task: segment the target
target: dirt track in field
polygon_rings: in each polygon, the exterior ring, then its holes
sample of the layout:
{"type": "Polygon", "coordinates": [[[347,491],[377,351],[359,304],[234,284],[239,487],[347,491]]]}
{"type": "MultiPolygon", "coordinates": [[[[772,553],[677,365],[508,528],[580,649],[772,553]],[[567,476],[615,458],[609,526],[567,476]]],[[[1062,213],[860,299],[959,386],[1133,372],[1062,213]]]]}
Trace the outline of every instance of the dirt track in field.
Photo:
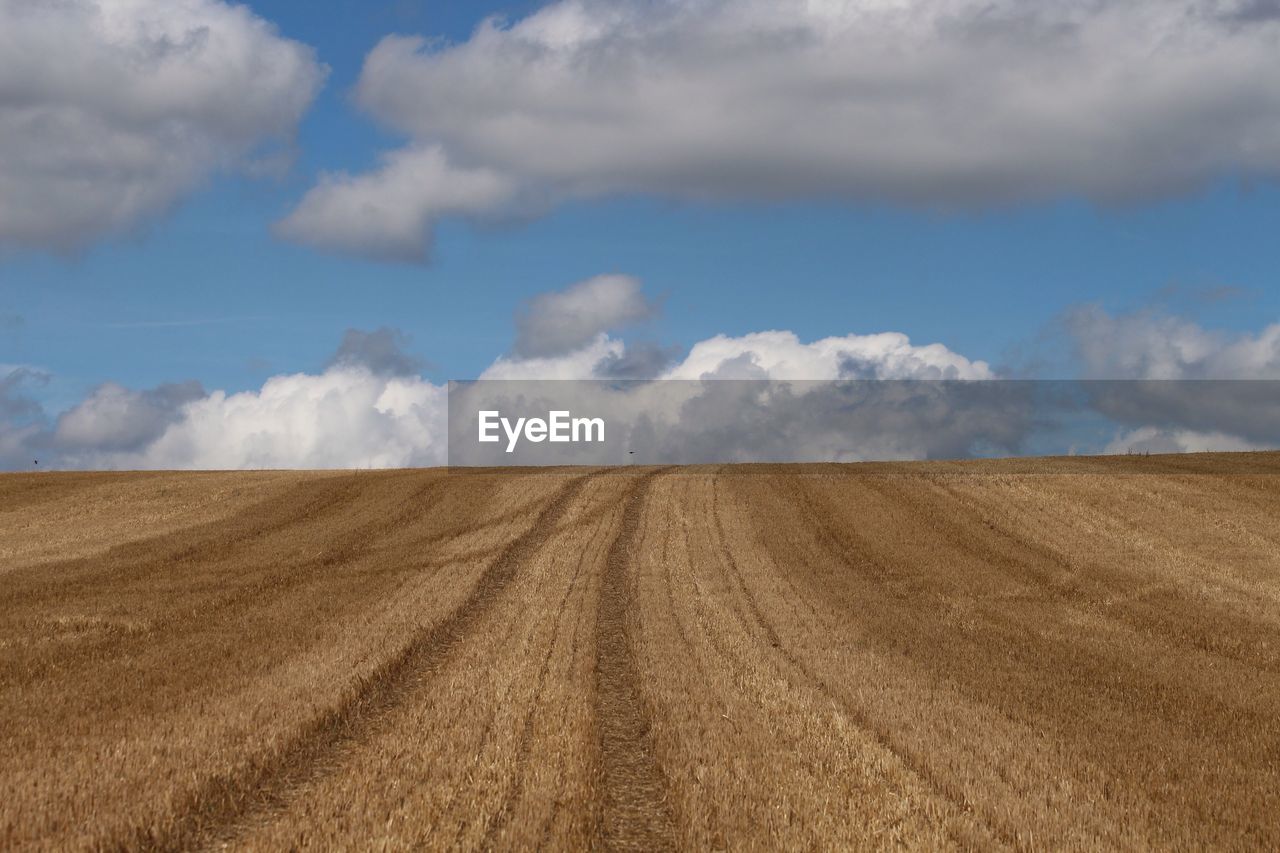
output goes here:
{"type": "Polygon", "coordinates": [[[107,849],[410,847],[485,849],[1091,848],[1280,846],[1280,453],[1168,457],[827,466],[273,473],[40,474],[0,476],[0,849],[107,849]]]}

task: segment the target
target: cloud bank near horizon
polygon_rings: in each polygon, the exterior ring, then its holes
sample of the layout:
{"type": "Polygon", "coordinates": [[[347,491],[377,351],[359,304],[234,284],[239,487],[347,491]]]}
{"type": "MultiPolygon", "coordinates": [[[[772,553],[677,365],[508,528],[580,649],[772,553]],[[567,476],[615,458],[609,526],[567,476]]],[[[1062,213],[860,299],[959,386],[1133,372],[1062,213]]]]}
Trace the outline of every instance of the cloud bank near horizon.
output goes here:
{"type": "Polygon", "coordinates": [[[369,53],[354,93],[357,104],[371,117],[409,140],[366,174],[326,174],[278,226],[281,236],[317,247],[391,260],[425,260],[435,222],[447,217],[483,219],[527,216],[563,203],[625,193],[717,202],[829,199],[954,210],[1077,197],[1105,203],[1185,192],[1223,178],[1280,177],[1280,79],[1273,72],[1280,41],[1280,10],[1251,0],[1098,0],[1086,3],[1041,3],[1007,0],[558,0],[515,22],[487,19],[464,43],[446,44],[400,35],[387,36],[369,53]]]}
{"type": "MultiPolygon", "coordinates": [[[[903,420],[894,408],[861,421],[864,439],[853,446],[839,431],[815,428],[814,435],[772,434],[777,418],[735,380],[772,380],[770,394],[791,395],[789,418],[835,418],[850,399],[830,392],[832,380],[996,380],[1009,377],[986,363],[969,359],[940,344],[916,345],[903,333],[853,334],[808,341],[785,329],[716,337],[694,343],[682,355],[615,337],[619,329],[649,317],[656,308],[635,278],[617,275],[596,277],[534,299],[515,315],[515,345],[482,373],[482,380],[618,379],[621,364],[649,367],[629,379],[686,380],[681,394],[641,390],[617,410],[671,421],[682,407],[693,405],[712,438],[706,452],[734,446],[769,448],[772,454],[816,453],[815,459],[902,458],[964,452],[986,430],[1008,452],[1016,452],[1032,426],[1018,396],[972,397],[961,412],[950,398],[903,395],[903,420]],[[551,322],[562,311],[581,312],[563,322],[551,322]]],[[[44,412],[33,393],[49,376],[31,367],[0,366],[0,467],[26,468],[38,457],[43,468],[343,468],[428,466],[446,464],[448,389],[419,375],[423,361],[406,351],[406,337],[391,328],[369,331],[349,329],[321,372],[272,376],[260,388],[233,393],[206,390],[194,381],[136,390],[105,382],[72,408],[55,416],[44,412]]],[[[1141,380],[1228,378],[1280,379],[1280,336],[1275,325],[1254,334],[1223,335],[1180,318],[1148,312],[1114,316],[1093,305],[1066,314],[1062,322],[1075,344],[1081,377],[1141,380]]],[[[1248,383],[1225,383],[1207,406],[1187,383],[1129,383],[1115,393],[1092,389],[1086,406],[1113,424],[1113,434],[1095,449],[1099,452],[1251,449],[1272,445],[1280,431],[1280,405],[1249,397],[1248,383]]],[[[687,433],[690,448],[699,437],[687,433]]]]}

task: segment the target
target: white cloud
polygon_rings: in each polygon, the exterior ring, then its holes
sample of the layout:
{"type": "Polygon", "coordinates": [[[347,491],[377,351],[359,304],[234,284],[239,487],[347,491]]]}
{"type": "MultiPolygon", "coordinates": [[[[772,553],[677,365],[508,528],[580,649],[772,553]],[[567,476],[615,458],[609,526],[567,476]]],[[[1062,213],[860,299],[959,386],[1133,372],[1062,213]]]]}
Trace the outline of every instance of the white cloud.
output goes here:
{"type": "Polygon", "coordinates": [[[222,168],[253,167],[252,157],[267,142],[287,143],[327,73],[307,46],[282,38],[271,24],[254,15],[246,6],[205,0],[0,0],[0,246],[63,250],[78,247],[99,236],[124,232],[165,210],[222,168]]]}
{"type": "Polygon", "coordinates": [[[469,169],[453,166],[439,146],[419,146],[385,154],[378,170],[365,175],[325,174],[294,211],[275,228],[280,236],[326,249],[348,252],[384,260],[423,261],[429,252],[432,227],[442,216],[482,216],[513,202],[514,188],[508,178],[487,168],[469,169]]]}
{"type": "Polygon", "coordinates": [[[337,350],[328,363],[327,368],[337,366],[363,368],[380,375],[405,376],[418,374],[424,366],[423,361],[403,351],[409,339],[402,331],[389,327],[381,327],[371,332],[353,328],[347,330],[337,350]]]}
{"type": "Polygon", "coordinates": [[[1272,324],[1255,333],[1209,330],[1190,320],[1151,310],[1115,316],[1094,305],[1070,311],[1064,321],[1087,379],[1132,381],[1086,383],[1092,408],[1128,428],[1113,441],[1108,452],[1175,452],[1201,450],[1242,450],[1276,446],[1280,441],[1280,401],[1276,394],[1276,380],[1280,380],[1280,324],[1272,324]]]}
{"type": "Polygon", "coordinates": [[[33,462],[32,452],[42,435],[44,414],[42,406],[26,392],[31,388],[47,384],[50,378],[47,372],[29,366],[0,363],[0,469],[17,468],[27,468],[33,462]]]}
{"type": "Polygon", "coordinates": [[[658,309],[643,296],[640,281],[632,276],[620,275],[600,275],[572,285],[564,290],[539,295],[533,299],[516,315],[517,334],[513,349],[516,356],[542,358],[570,353],[595,340],[597,336],[653,317],[658,309]]]}
{"type": "Polygon", "coordinates": [[[1222,432],[1201,432],[1183,429],[1162,429],[1150,426],[1120,432],[1104,449],[1105,454],[1228,452],[1253,451],[1274,448],[1274,444],[1256,443],[1222,432]]]}
{"type": "Polygon", "coordinates": [[[1270,324],[1257,333],[1229,333],[1207,329],[1189,320],[1154,311],[1145,311],[1115,316],[1096,306],[1084,306],[1069,312],[1063,320],[1087,377],[1106,379],[1280,379],[1280,324],[1270,324]]]}
{"type": "MultiPolygon", "coordinates": [[[[1280,404],[1271,382],[1141,380],[1213,376],[1227,369],[1274,376],[1277,334],[1273,326],[1255,335],[1214,333],[1182,319],[1146,314],[1115,317],[1086,308],[1067,321],[1094,370],[1126,370],[1121,382],[939,382],[998,379],[987,363],[967,358],[940,344],[915,345],[902,333],[838,336],[806,342],[790,331],[778,330],[700,340],[677,360],[600,332],[575,350],[539,357],[504,354],[483,373],[470,401],[503,403],[495,408],[527,413],[560,408],[606,416],[618,440],[600,461],[836,460],[938,457],[1021,452],[1043,430],[1064,429],[1073,441],[1078,426],[1095,436],[1099,421],[1117,430],[1106,452],[1169,452],[1255,449],[1280,443],[1280,404]],[[677,381],[619,383],[618,365],[629,365],[627,378],[677,381]],[[603,380],[595,382],[530,382],[530,380],[603,380]]],[[[420,378],[395,329],[350,330],[322,373],[274,376],[256,390],[206,393],[194,382],[138,391],[107,383],[52,422],[29,392],[50,377],[28,368],[0,366],[0,466],[24,467],[37,456],[45,467],[134,468],[343,468],[440,465],[447,461],[448,417],[466,417],[466,399],[451,408],[446,387],[420,378]]],[[[632,284],[614,285],[622,295],[592,328],[621,322],[649,304],[632,284]]],[[[576,305],[579,284],[548,298],[576,305]]],[[[502,457],[498,462],[546,462],[546,457],[502,457]]],[[[588,461],[572,454],[559,461],[588,461]]]]}
{"type": "Polygon", "coordinates": [[[41,410],[38,404],[23,392],[24,386],[41,385],[48,382],[49,376],[47,372],[29,366],[0,363],[0,422],[41,414],[41,410]]]}
{"type": "Polygon", "coordinates": [[[720,335],[695,344],[684,359],[647,375],[626,378],[676,381],[616,383],[616,366],[630,359],[627,344],[602,332],[589,344],[562,355],[540,358],[500,357],[480,377],[483,381],[455,400],[454,418],[481,409],[542,411],[541,406],[606,416],[617,442],[596,449],[576,447],[557,458],[557,448],[540,445],[494,460],[484,448],[460,447],[458,463],[545,464],[550,461],[590,463],[749,461],[849,461],[868,458],[903,459],[966,454],[985,440],[1012,450],[1027,430],[1027,404],[1019,390],[991,382],[986,393],[930,383],[838,383],[831,380],[866,379],[929,380],[994,379],[987,363],[969,360],[939,344],[916,346],[900,333],[832,337],[806,343],[790,331],[769,331],[734,337],[720,335]],[[606,380],[572,384],[535,380],[606,380]]]}
{"type": "Polygon", "coordinates": [[[440,465],[446,461],[445,436],[446,389],[415,377],[397,377],[375,374],[363,368],[334,367],[319,375],[297,374],[272,377],[259,390],[230,394],[218,391],[183,405],[176,418],[141,447],[124,451],[105,444],[96,447],[64,448],[59,460],[60,467],[151,469],[212,469],[408,467],[440,465]]]}
{"type": "Polygon", "coordinates": [[[576,380],[598,378],[600,365],[611,359],[621,358],[626,352],[625,343],[602,333],[589,344],[575,351],[557,356],[524,358],[511,355],[500,356],[478,377],[483,380],[576,380]]]}
{"type": "Polygon", "coordinates": [[[53,438],[55,445],[66,451],[87,450],[94,453],[131,451],[142,449],[162,435],[169,425],[181,419],[184,405],[205,396],[199,382],[162,385],[153,390],[137,391],[109,382],[98,387],[84,400],[58,418],[53,438]]]}
{"type": "MultiPolygon", "coordinates": [[[[893,333],[832,337],[804,343],[791,331],[767,331],[735,337],[721,335],[693,344],[686,357],[654,374],[627,378],[678,380],[723,379],[823,380],[850,379],[991,379],[995,376],[987,362],[970,360],[939,344],[915,346],[905,334],[893,333]]],[[[562,355],[539,358],[522,358],[516,355],[501,356],[480,376],[486,380],[543,379],[615,379],[611,366],[626,357],[628,349],[624,342],[601,332],[587,345],[562,355]]]]}
{"type": "Polygon", "coordinates": [[[443,465],[446,461],[447,387],[430,383],[415,372],[417,363],[400,349],[405,337],[395,329],[383,328],[371,332],[349,329],[327,367],[320,373],[275,375],[258,388],[237,393],[207,392],[195,381],[136,391],[108,381],[51,422],[38,402],[22,392],[24,388],[48,381],[48,374],[27,368],[0,366],[0,467],[26,467],[38,455],[42,468],[111,469],[213,469],[406,467],[443,465]]]}
{"type": "Polygon", "coordinates": [[[717,336],[694,345],[685,359],[664,374],[666,379],[699,379],[704,378],[818,380],[851,379],[991,379],[994,375],[986,362],[969,360],[939,344],[916,346],[903,333],[888,333],[825,338],[806,344],[790,331],[768,331],[736,337],[717,336]]]}
{"type": "Polygon", "coordinates": [[[655,194],[693,200],[828,198],[952,208],[1081,196],[1104,201],[1183,191],[1226,176],[1280,176],[1280,78],[1274,73],[1280,18],[1245,0],[1093,0],[1073,3],[985,0],[560,0],[512,24],[488,20],[466,41],[451,45],[402,36],[388,36],[368,55],[357,89],[357,102],[375,118],[413,140],[401,157],[439,150],[438,162],[464,174],[484,174],[505,192],[467,192],[465,205],[439,175],[392,182],[388,166],[371,176],[324,182],[289,221],[289,235],[345,250],[404,255],[421,251],[431,224],[440,215],[504,209],[516,198],[546,203],[618,193],[655,194]],[[413,214],[386,217],[348,235],[311,221],[316,209],[352,210],[385,208],[413,214]]]}

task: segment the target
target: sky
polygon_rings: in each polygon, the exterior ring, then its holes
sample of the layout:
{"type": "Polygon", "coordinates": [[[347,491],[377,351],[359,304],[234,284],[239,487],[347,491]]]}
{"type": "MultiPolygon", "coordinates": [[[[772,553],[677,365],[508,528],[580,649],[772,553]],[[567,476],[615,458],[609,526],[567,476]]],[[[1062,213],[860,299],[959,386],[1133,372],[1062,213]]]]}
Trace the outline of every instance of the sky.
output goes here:
{"type": "Polygon", "coordinates": [[[1016,0],[565,0],[553,2],[223,2],[219,0],[0,0],[0,467],[26,468],[37,455],[60,467],[239,467],[439,462],[439,440],[417,438],[445,380],[482,377],[729,376],[727,364],[749,363],[761,378],[839,379],[851,351],[879,378],[1274,379],[1280,372],[1280,243],[1273,236],[1280,214],[1280,4],[1266,0],[1099,0],[1049,5],[1016,0]]]}

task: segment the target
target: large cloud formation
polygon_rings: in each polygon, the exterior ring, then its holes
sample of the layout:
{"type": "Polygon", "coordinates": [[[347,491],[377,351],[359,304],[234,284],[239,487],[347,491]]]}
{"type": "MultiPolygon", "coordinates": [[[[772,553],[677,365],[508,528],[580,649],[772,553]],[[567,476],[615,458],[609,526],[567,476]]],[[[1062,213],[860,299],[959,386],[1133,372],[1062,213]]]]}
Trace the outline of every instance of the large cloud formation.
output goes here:
{"type": "MultiPolygon", "coordinates": [[[[748,461],[839,460],[964,455],[985,439],[1013,453],[1027,427],[1022,392],[990,385],[991,394],[956,393],[933,380],[988,380],[996,375],[986,362],[970,360],[940,344],[916,345],[901,333],[838,336],[805,342],[791,331],[775,330],[736,336],[718,335],[693,345],[683,358],[653,360],[651,347],[640,347],[638,358],[624,341],[609,335],[630,316],[618,310],[614,323],[590,324],[591,339],[568,352],[537,356],[507,355],[494,362],[476,385],[456,391],[451,401],[452,437],[469,437],[474,413],[482,409],[521,411],[564,409],[607,417],[613,443],[597,447],[524,446],[516,455],[463,440],[450,450],[456,464],[507,464],[748,461]],[[651,371],[638,373],[618,368],[649,363],[651,371]],[[600,381],[563,383],[565,379],[600,381]]],[[[572,289],[542,298],[550,305],[577,293],[572,289]]]]}
{"type": "MultiPolygon", "coordinates": [[[[635,279],[608,275],[536,298],[516,315],[516,345],[484,371],[472,397],[461,397],[419,375],[422,362],[404,350],[405,336],[393,329],[348,330],[321,372],[280,375],[241,393],[207,392],[193,381],[138,391],[107,382],[57,418],[46,416],[34,393],[51,378],[37,368],[0,365],[0,467],[27,467],[38,457],[42,468],[318,468],[426,466],[469,461],[449,448],[449,418],[482,403],[511,401],[510,411],[532,414],[542,405],[610,416],[611,434],[624,440],[595,461],[855,460],[1065,451],[1081,423],[1091,437],[1081,451],[1233,450],[1275,446],[1280,442],[1280,337],[1273,326],[1251,335],[1213,332],[1184,319],[1149,313],[1111,315],[1095,307],[1080,308],[1067,318],[1085,381],[1012,382],[989,365],[936,344],[919,345],[901,333],[851,334],[807,341],[787,330],[712,336],[682,352],[626,342],[618,332],[654,310],[635,279]],[[583,311],[563,328],[540,312],[583,311]]],[[[499,452],[495,462],[592,461],[583,455],[510,457],[499,452]]],[[[472,435],[474,418],[459,433],[472,435]]]]}
{"type": "Polygon", "coordinates": [[[780,330],[752,333],[736,337],[718,335],[693,345],[682,360],[674,351],[650,344],[628,345],[613,333],[656,315],[658,305],[643,294],[642,283],[631,275],[601,275],[534,298],[516,313],[516,339],[511,352],[495,360],[479,377],[483,380],[657,379],[668,380],[739,379],[821,380],[854,379],[989,379],[995,376],[988,363],[970,360],[940,344],[914,345],[906,335],[894,333],[832,337],[805,343],[790,331],[780,330]]]}
{"type": "MultiPolygon", "coordinates": [[[[426,466],[446,463],[448,390],[419,376],[422,362],[404,351],[405,336],[392,328],[369,331],[350,328],[320,374],[275,375],[254,391],[206,393],[197,383],[168,384],[140,392],[107,382],[51,422],[22,387],[44,376],[23,367],[0,370],[0,465],[25,467],[33,454],[44,458],[43,467],[106,468],[314,468],[426,466]]],[[[516,314],[515,345],[484,372],[483,379],[680,379],[771,378],[775,379],[910,378],[991,378],[989,365],[964,358],[940,345],[916,346],[901,334],[853,335],[805,343],[791,332],[766,332],[734,338],[719,336],[697,344],[680,360],[673,351],[650,344],[631,345],[611,335],[653,315],[657,308],[634,277],[607,274],[535,298],[516,314]]],[[[642,383],[651,391],[629,396],[627,406],[656,415],[662,407],[687,403],[690,383],[642,383]],[[686,389],[674,398],[661,389],[683,385],[686,389]]],[[[716,413],[722,438],[743,422],[728,384],[725,393],[704,401],[703,421],[716,413]]],[[[836,435],[813,444],[790,443],[789,452],[828,454],[836,435]]],[[[904,437],[894,438],[895,455],[912,452],[904,437]]],[[[759,437],[768,427],[757,422],[752,434],[759,437]]],[[[814,394],[807,405],[826,405],[814,394]]],[[[740,445],[755,440],[743,433],[740,445]]]]}
{"type": "Polygon", "coordinates": [[[126,231],[172,205],[219,169],[248,167],[265,143],[287,143],[327,73],[308,47],[281,37],[272,26],[243,5],[207,0],[0,0],[0,246],[68,250],[101,236],[126,231]]]}
{"type": "MultiPolygon", "coordinates": [[[[773,380],[803,381],[864,380],[989,380],[996,376],[987,362],[971,360],[939,344],[915,345],[902,333],[854,334],[805,342],[791,331],[775,330],[736,336],[718,335],[693,345],[684,358],[668,364],[663,360],[652,360],[653,372],[620,375],[616,366],[629,362],[632,353],[625,343],[602,330],[585,345],[571,351],[548,357],[502,356],[481,374],[481,380],[649,379],[668,380],[773,380]]],[[[648,348],[641,348],[642,362],[650,360],[648,348]]]]}
{"type": "Polygon", "coordinates": [[[151,469],[354,468],[432,466],[446,463],[445,425],[446,386],[432,384],[413,371],[422,363],[403,350],[404,335],[384,327],[371,332],[349,329],[323,372],[278,375],[267,380],[260,388],[234,393],[205,391],[197,382],[169,384],[138,391],[109,382],[94,389],[82,401],[54,418],[48,417],[31,392],[50,379],[46,373],[28,367],[0,365],[0,468],[29,468],[37,458],[40,468],[151,469]]]}
{"type": "Polygon", "coordinates": [[[1119,452],[1176,452],[1206,450],[1241,450],[1275,446],[1280,429],[1280,324],[1271,324],[1255,333],[1230,333],[1205,328],[1192,321],[1151,309],[1116,316],[1095,305],[1079,306],[1064,317],[1064,325],[1073,342],[1076,357],[1086,377],[1105,381],[1087,384],[1090,407],[1124,427],[1107,448],[1119,452]],[[1120,383],[1106,382],[1117,378],[1139,380],[1120,383]]]}
{"type": "MultiPolygon", "coordinates": [[[[133,391],[111,384],[96,389],[87,399],[59,417],[51,434],[11,431],[31,449],[53,453],[44,467],[131,469],[379,468],[441,465],[446,461],[443,428],[447,391],[416,376],[381,375],[363,367],[335,366],[320,373],[272,376],[260,389],[231,394],[221,391],[192,393],[190,388],[166,386],[146,391],[133,391]]],[[[0,450],[5,446],[0,429],[0,450]]]]}
{"type": "Polygon", "coordinates": [[[1076,357],[1086,377],[1103,381],[1088,384],[1089,406],[1124,427],[1106,449],[1113,452],[1170,452],[1251,450],[1276,446],[1280,429],[1280,324],[1271,324],[1256,333],[1225,333],[1153,309],[1115,316],[1095,305],[1080,306],[1065,316],[1065,327],[1074,343],[1076,357]],[[1139,380],[1120,383],[1106,382],[1116,378],[1139,380]]]}
{"type": "Polygon", "coordinates": [[[559,0],[512,24],[488,19],[465,42],[451,45],[404,36],[388,36],[368,55],[356,92],[357,102],[377,120],[412,140],[369,175],[325,177],[281,227],[286,236],[319,246],[399,259],[422,257],[433,223],[443,216],[521,213],[566,200],[626,192],[713,200],[831,198],[960,209],[1076,195],[1104,201],[1183,191],[1222,177],[1280,175],[1280,80],[1274,69],[1280,42],[1280,10],[1257,0],[1093,0],[1067,3],[991,0],[559,0]]]}

